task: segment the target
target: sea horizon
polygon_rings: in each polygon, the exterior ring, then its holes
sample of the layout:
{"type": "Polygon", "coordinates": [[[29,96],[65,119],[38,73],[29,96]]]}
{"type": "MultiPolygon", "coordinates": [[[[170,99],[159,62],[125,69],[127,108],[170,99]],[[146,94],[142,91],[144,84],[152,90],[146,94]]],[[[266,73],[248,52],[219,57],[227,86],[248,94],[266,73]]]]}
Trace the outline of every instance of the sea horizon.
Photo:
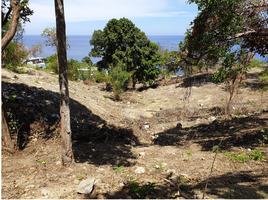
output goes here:
{"type": "MultiPolygon", "coordinates": [[[[89,44],[89,42],[93,36],[91,35],[67,35],[68,39],[68,43],[70,44],[70,49],[67,50],[67,58],[68,60],[72,58],[75,60],[81,61],[85,56],[88,56],[88,54],[91,50],[94,47],[89,44]]],[[[170,51],[174,50],[178,50],[178,46],[180,41],[184,41],[183,40],[185,36],[183,35],[147,35],[148,39],[153,42],[157,44],[159,44],[170,51]]],[[[45,42],[46,38],[41,36],[42,35],[24,35],[22,39],[22,42],[28,47],[32,46],[33,45],[37,45],[38,43],[42,43],[43,47],[43,53],[38,56],[42,57],[46,57],[55,54],[56,49],[49,46],[45,46],[44,42],[45,42]]],[[[97,58],[91,57],[92,62],[95,63],[101,60],[101,58],[97,58]]]]}

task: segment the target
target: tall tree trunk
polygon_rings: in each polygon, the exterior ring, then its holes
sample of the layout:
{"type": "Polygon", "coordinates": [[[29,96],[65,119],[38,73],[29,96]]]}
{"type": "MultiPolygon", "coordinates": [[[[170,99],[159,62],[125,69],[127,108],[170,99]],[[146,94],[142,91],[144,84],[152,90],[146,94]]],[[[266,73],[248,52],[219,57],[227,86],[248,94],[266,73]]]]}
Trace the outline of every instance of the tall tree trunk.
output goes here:
{"type": "Polygon", "coordinates": [[[69,166],[73,161],[72,143],[71,136],[70,117],[69,98],[68,83],[67,64],[66,41],[65,23],[64,10],[63,0],[55,0],[56,25],[56,28],[58,44],[57,52],[58,52],[59,75],[60,95],[60,104],[61,126],[61,142],[62,164],[65,166],[69,166]]]}
{"type": "Polygon", "coordinates": [[[12,16],[10,26],[6,34],[2,39],[1,42],[2,42],[1,46],[2,50],[2,52],[11,41],[14,38],[16,31],[18,23],[18,22],[20,15],[19,15],[23,7],[20,5],[20,1],[14,0],[10,0],[10,2],[12,10],[12,16]]]}
{"type": "Polygon", "coordinates": [[[11,137],[7,124],[3,109],[3,101],[2,104],[2,117],[1,121],[2,119],[1,125],[2,125],[1,129],[2,133],[2,146],[10,149],[12,150],[16,149],[14,147],[14,143],[12,141],[11,137]]]}

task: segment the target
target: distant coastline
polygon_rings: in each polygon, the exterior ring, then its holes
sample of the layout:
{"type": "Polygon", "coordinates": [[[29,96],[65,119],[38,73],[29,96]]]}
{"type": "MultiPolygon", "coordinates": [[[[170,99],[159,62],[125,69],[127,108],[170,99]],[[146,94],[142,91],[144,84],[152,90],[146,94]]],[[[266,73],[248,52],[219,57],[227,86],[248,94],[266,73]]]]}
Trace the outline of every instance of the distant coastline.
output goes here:
{"type": "MultiPolygon", "coordinates": [[[[67,58],[68,60],[72,58],[76,60],[81,61],[83,57],[88,56],[88,54],[91,50],[92,46],[90,46],[89,42],[91,38],[91,35],[68,35],[66,36],[70,39],[68,41],[71,47],[67,52],[67,58]]],[[[148,38],[153,42],[157,44],[159,43],[159,44],[163,46],[170,51],[173,50],[178,50],[178,48],[179,42],[184,40],[185,35],[147,35],[148,38]]],[[[38,35],[24,35],[22,42],[26,44],[26,46],[30,47],[31,45],[35,45],[39,43],[43,43],[46,39],[38,35]]],[[[44,57],[46,57],[54,54],[55,52],[55,48],[50,47],[43,44],[43,53],[39,56],[44,57]]],[[[261,57],[257,54],[256,53],[255,57],[260,60],[265,61],[265,58],[261,57]]],[[[101,60],[101,58],[91,58],[93,62],[94,63],[95,63],[101,60]]]]}

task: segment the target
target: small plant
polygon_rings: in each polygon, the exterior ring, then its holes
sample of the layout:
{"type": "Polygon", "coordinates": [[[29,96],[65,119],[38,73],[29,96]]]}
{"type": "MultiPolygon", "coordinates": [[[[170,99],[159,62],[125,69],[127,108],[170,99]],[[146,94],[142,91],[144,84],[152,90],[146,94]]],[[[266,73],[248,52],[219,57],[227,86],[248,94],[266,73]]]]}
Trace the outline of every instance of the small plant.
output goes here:
{"type": "Polygon", "coordinates": [[[42,164],[46,165],[46,161],[39,159],[35,160],[37,162],[44,163],[42,164]]]}
{"type": "Polygon", "coordinates": [[[188,186],[184,184],[186,183],[185,182],[189,181],[188,180],[184,180],[184,182],[181,178],[181,177],[178,178],[179,184],[179,186],[181,190],[187,191],[188,190],[188,186]]]}
{"type": "Polygon", "coordinates": [[[103,95],[104,98],[108,98],[108,96],[107,95],[103,95]]]}
{"type": "Polygon", "coordinates": [[[188,158],[190,156],[192,156],[192,152],[191,151],[187,151],[188,158]]]}
{"type": "Polygon", "coordinates": [[[83,174],[79,174],[78,179],[78,180],[82,179],[83,174]]]}
{"type": "Polygon", "coordinates": [[[159,163],[158,166],[159,169],[162,170],[164,169],[164,165],[161,163],[159,163]]]}
{"type": "Polygon", "coordinates": [[[130,125],[133,125],[137,123],[135,119],[134,118],[134,122],[131,122],[130,125]]]}
{"type": "Polygon", "coordinates": [[[39,84],[41,83],[37,80],[34,81],[39,84]]]}
{"type": "Polygon", "coordinates": [[[246,103],[247,105],[251,105],[253,104],[249,101],[247,101],[246,103]]]}
{"type": "Polygon", "coordinates": [[[129,194],[132,198],[145,199],[149,192],[154,191],[155,185],[155,183],[148,182],[146,185],[140,187],[138,182],[134,181],[131,181],[130,183],[130,187],[129,194]]]}
{"type": "Polygon", "coordinates": [[[125,167],[123,166],[119,166],[121,167],[114,167],[114,171],[115,173],[119,171],[121,169],[125,167]]]}

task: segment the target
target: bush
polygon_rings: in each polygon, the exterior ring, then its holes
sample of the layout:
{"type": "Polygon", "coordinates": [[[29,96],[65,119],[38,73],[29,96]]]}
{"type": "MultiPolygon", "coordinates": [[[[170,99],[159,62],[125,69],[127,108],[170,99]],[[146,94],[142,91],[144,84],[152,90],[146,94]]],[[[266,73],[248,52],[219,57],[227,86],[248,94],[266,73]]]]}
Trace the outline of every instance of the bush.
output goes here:
{"type": "Polygon", "coordinates": [[[108,76],[103,68],[101,71],[95,71],[94,74],[95,81],[98,83],[101,83],[108,82],[108,76]]]}
{"type": "Polygon", "coordinates": [[[133,73],[122,70],[121,66],[117,65],[116,67],[110,67],[109,72],[108,82],[110,83],[113,91],[115,95],[115,99],[118,100],[119,100],[120,96],[121,93],[125,91],[126,91],[128,85],[130,81],[131,77],[133,73]]]}
{"type": "Polygon", "coordinates": [[[27,56],[27,52],[23,50],[24,48],[23,44],[20,43],[10,42],[3,52],[2,53],[2,60],[5,65],[8,66],[11,71],[13,71],[18,67],[16,66],[20,66],[23,59],[25,59],[27,56]]]}

